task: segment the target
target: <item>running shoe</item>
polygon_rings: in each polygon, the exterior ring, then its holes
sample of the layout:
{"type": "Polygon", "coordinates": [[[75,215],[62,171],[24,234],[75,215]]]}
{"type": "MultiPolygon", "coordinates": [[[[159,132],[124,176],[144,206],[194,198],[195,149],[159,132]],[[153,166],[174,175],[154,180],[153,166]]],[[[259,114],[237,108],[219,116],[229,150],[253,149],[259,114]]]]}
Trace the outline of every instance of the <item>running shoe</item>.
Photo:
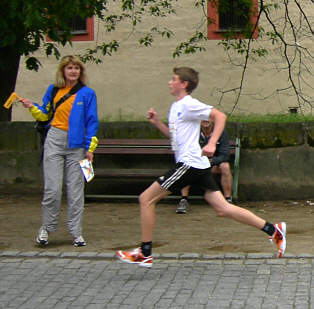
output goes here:
{"type": "Polygon", "coordinates": [[[286,223],[284,222],[279,222],[281,223],[274,224],[275,230],[275,231],[272,236],[269,236],[269,240],[275,245],[276,245],[278,251],[277,256],[277,258],[279,258],[283,257],[286,247],[286,223]]]}
{"type": "Polygon", "coordinates": [[[189,205],[187,200],[185,199],[181,199],[177,207],[176,212],[178,214],[185,214],[189,205]]]}
{"type": "Polygon", "coordinates": [[[73,245],[77,247],[86,246],[86,243],[82,236],[79,236],[73,240],[73,245]]]}
{"type": "Polygon", "coordinates": [[[123,262],[133,264],[138,264],[138,266],[144,267],[148,267],[148,268],[152,267],[153,261],[153,257],[151,256],[145,257],[142,253],[140,248],[137,248],[131,251],[121,251],[123,250],[116,251],[116,256],[123,262]]]}
{"type": "Polygon", "coordinates": [[[38,235],[36,239],[36,243],[42,245],[47,245],[48,243],[48,233],[46,229],[42,228],[40,228],[38,235]]]}

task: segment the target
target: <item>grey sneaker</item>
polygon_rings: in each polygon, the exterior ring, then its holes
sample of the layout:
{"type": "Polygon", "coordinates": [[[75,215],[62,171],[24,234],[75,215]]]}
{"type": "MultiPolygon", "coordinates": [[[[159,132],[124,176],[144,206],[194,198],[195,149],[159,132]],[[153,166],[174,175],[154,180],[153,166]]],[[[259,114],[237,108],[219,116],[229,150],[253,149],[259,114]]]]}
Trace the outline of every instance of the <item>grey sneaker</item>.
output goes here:
{"type": "Polygon", "coordinates": [[[86,243],[82,236],[79,236],[73,240],[73,245],[77,247],[86,246],[86,243]]]}
{"type": "Polygon", "coordinates": [[[38,235],[36,239],[36,242],[37,244],[46,245],[48,244],[48,233],[46,229],[42,228],[39,231],[38,235]]]}
{"type": "Polygon", "coordinates": [[[176,212],[178,214],[185,214],[189,205],[187,200],[185,199],[181,199],[177,207],[176,212]]]}

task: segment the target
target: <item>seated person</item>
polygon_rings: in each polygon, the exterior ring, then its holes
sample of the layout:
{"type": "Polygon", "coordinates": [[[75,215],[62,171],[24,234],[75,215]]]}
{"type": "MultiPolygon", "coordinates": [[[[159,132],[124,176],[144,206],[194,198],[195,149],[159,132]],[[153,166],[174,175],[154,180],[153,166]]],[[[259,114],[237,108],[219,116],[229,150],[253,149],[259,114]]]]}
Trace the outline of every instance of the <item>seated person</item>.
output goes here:
{"type": "MultiPolygon", "coordinates": [[[[211,165],[211,173],[217,174],[221,174],[221,185],[224,197],[228,202],[232,202],[231,192],[232,190],[232,175],[229,162],[229,139],[226,130],[224,130],[220,137],[216,147],[216,151],[213,157],[209,158],[211,165]]],[[[207,121],[201,121],[201,129],[199,142],[202,148],[206,145],[212,133],[213,129],[213,124],[207,121]]],[[[182,214],[186,213],[188,205],[189,185],[181,190],[181,199],[177,207],[176,211],[178,214],[182,214]]]]}

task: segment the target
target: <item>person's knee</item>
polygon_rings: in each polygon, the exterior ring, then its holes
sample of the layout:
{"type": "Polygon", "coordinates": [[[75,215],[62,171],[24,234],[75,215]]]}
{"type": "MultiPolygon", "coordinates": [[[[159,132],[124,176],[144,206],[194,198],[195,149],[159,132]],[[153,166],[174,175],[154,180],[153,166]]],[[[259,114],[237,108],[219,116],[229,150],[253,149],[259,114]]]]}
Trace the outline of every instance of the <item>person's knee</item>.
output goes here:
{"type": "Polygon", "coordinates": [[[232,209],[232,208],[230,204],[226,202],[224,198],[220,192],[219,193],[215,192],[216,193],[206,192],[204,196],[205,199],[210,206],[212,206],[212,207],[215,212],[217,216],[222,217],[227,217],[229,216],[232,209]]]}
{"type": "Polygon", "coordinates": [[[187,186],[181,189],[181,195],[184,196],[188,196],[189,194],[189,192],[190,186],[187,186]]]}
{"type": "Polygon", "coordinates": [[[149,193],[148,195],[145,191],[139,195],[138,200],[140,206],[148,206],[152,204],[153,203],[149,195],[149,193]]]}
{"type": "Polygon", "coordinates": [[[229,212],[228,212],[227,208],[223,207],[219,207],[221,208],[214,209],[216,213],[217,216],[220,217],[228,217],[229,212]]]}
{"type": "Polygon", "coordinates": [[[46,205],[51,206],[51,204],[54,208],[55,203],[59,203],[61,199],[61,195],[62,195],[61,191],[56,188],[51,189],[50,187],[47,191],[47,188],[44,192],[43,203],[46,205]]]}
{"type": "Polygon", "coordinates": [[[144,192],[140,194],[138,198],[138,201],[140,205],[142,205],[146,203],[147,202],[147,198],[145,196],[144,192]]]}
{"type": "Polygon", "coordinates": [[[228,162],[225,162],[221,163],[219,167],[221,174],[226,175],[230,175],[231,171],[230,170],[230,166],[228,162]]]}

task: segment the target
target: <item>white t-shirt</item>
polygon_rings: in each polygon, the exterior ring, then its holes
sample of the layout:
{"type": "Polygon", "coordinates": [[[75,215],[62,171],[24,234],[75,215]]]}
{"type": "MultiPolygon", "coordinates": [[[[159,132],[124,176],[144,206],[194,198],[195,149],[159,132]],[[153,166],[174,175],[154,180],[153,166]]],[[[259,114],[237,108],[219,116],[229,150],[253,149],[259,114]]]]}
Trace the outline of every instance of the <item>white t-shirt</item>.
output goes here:
{"type": "Polygon", "coordinates": [[[210,164],[208,158],[205,156],[201,156],[201,148],[199,144],[200,126],[200,121],[209,119],[210,112],[213,107],[200,102],[189,95],[187,95],[180,100],[173,103],[170,108],[168,119],[172,149],[175,153],[175,158],[176,162],[181,162],[193,167],[201,169],[209,168],[210,164]]]}

